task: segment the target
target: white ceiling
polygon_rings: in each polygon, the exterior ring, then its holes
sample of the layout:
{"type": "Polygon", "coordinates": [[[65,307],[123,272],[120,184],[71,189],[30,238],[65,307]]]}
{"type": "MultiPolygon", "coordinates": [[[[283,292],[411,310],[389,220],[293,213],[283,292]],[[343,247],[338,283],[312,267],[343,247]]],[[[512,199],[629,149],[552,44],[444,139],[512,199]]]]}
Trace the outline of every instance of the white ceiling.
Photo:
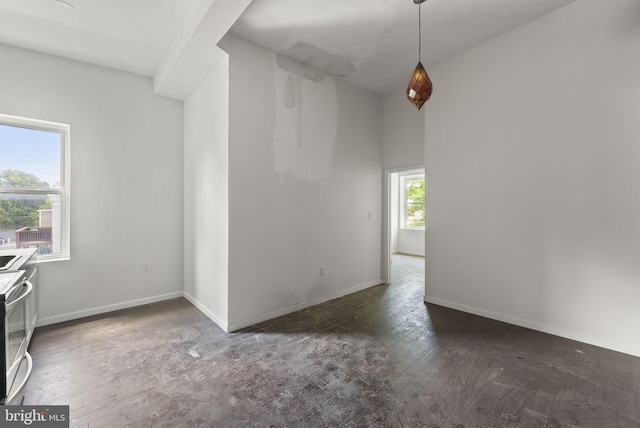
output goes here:
{"type": "MultiPolygon", "coordinates": [[[[410,0],[254,0],[231,29],[233,34],[317,68],[340,76],[359,86],[381,95],[404,85],[417,61],[418,51],[417,41],[418,7],[410,0]]],[[[0,0],[0,43],[11,45],[149,76],[155,76],[175,44],[195,34],[215,34],[209,26],[216,25],[216,19],[205,19],[206,15],[228,15],[227,10],[240,14],[245,5],[240,7],[227,0],[66,0],[74,6],[73,11],[64,11],[54,5],[54,0],[0,0]]],[[[565,5],[575,0],[429,0],[422,4],[422,63],[427,66],[565,5]]]]}
{"type": "MultiPolygon", "coordinates": [[[[254,0],[232,28],[232,33],[276,52],[281,53],[325,71],[333,71],[358,86],[383,94],[407,84],[418,59],[418,6],[411,0],[254,0]]],[[[421,5],[422,25],[422,62],[426,67],[565,5],[574,0],[429,0],[421,5]]]]}
{"type": "Polygon", "coordinates": [[[154,74],[173,36],[177,33],[186,14],[197,0],[66,0],[74,6],[73,11],[64,11],[54,5],[54,0],[0,0],[0,42],[7,44],[149,76],[154,74]]]}

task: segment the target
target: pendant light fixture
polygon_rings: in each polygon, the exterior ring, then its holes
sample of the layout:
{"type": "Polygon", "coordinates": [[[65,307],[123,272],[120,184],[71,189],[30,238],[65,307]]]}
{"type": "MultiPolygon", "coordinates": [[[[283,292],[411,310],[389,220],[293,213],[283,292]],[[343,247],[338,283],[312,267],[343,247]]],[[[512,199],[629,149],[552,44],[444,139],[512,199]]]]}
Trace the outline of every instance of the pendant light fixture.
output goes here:
{"type": "Polygon", "coordinates": [[[419,61],[413,73],[406,92],[407,97],[410,102],[420,110],[423,105],[431,96],[433,87],[432,83],[425,69],[421,63],[421,5],[425,0],[413,0],[419,7],[419,46],[418,53],[419,61]]]}

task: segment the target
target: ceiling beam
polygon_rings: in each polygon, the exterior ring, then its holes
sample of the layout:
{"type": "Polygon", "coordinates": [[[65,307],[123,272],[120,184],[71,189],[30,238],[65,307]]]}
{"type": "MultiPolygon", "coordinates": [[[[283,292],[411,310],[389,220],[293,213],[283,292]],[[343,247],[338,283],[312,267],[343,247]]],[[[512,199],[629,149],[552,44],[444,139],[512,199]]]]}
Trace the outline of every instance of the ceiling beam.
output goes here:
{"type": "Polygon", "coordinates": [[[154,92],[159,95],[181,100],[186,99],[191,92],[227,54],[216,46],[248,6],[253,0],[200,0],[194,6],[187,16],[180,31],[175,36],[153,78],[154,92]]]}

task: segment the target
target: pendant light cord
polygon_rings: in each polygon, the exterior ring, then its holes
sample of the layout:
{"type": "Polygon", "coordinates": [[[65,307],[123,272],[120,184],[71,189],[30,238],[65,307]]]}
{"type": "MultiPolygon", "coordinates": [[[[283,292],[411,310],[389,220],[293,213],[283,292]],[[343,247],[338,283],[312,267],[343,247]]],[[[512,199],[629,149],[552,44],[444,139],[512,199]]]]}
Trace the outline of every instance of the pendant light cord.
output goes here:
{"type": "Polygon", "coordinates": [[[421,4],[423,3],[419,3],[419,53],[418,58],[419,56],[419,62],[421,62],[421,4]]]}

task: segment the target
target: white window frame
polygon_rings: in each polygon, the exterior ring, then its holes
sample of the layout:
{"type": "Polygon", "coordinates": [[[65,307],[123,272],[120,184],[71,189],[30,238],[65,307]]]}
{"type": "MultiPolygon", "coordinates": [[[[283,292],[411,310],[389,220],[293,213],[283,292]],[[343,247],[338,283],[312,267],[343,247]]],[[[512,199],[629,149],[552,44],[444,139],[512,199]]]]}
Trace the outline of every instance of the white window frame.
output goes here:
{"type": "Polygon", "coordinates": [[[0,188],[0,194],[4,193],[21,194],[59,194],[61,199],[61,213],[60,252],[55,254],[46,254],[38,255],[38,261],[57,261],[70,259],[70,141],[70,125],[66,124],[21,117],[2,114],[0,114],[0,124],[8,126],[51,132],[55,132],[60,134],[60,177],[59,188],[55,189],[32,189],[0,188]]]}
{"type": "MultiPolygon", "coordinates": [[[[399,179],[400,193],[400,213],[399,217],[400,221],[400,228],[406,230],[425,230],[426,226],[418,227],[411,227],[406,224],[407,214],[407,203],[406,180],[412,180],[419,179],[426,180],[425,175],[426,174],[409,174],[405,175],[400,175],[399,179]]],[[[423,204],[426,212],[426,197],[423,204]]],[[[425,182],[425,190],[426,188],[426,181],[425,182]]]]}

